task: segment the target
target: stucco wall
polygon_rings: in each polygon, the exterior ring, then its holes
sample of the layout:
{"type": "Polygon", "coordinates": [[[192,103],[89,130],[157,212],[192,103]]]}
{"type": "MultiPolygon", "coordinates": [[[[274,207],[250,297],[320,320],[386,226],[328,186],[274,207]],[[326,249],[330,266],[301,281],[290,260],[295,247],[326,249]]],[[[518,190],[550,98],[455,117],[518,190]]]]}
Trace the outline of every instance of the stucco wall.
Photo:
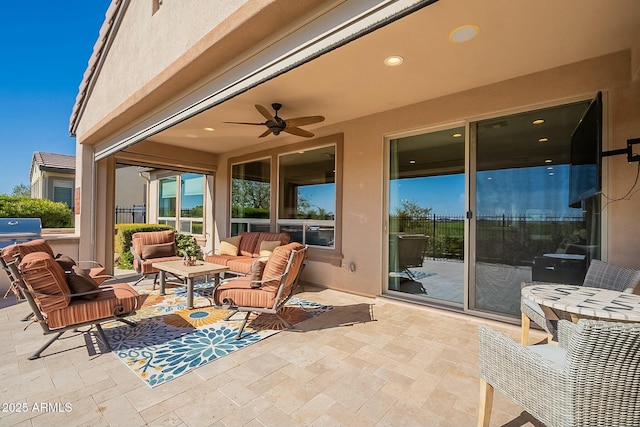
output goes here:
{"type": "Polygon", "coordinates": [[[116,185],[115,204],[119,207],[129,208],[135,205],[139,205],[146,204],[147,181],[139,175],[138,168],[131,166],[129,167],[116,168],[116,185]]]}
{"type": "MultiPolygon", "coordinates": [[[[344,133],[343,267],[336,267],[311,261],[304,274],[304,279],[317,284],[361,294],[377,295],[381,294],[384,246],[383,220],[385,135],[465,120],[473,120],[510,113],[593,96],[598,90],[606,91],[605,120],[608,124],[604,137],[605,150],[625,147],[627,138],[640,137],[640,82],[631,82],[630,51],[615,54],[483,87],[316,130],[317,137],[338,133],[344,133]],[[356,263],[355,273],[348,272],[345,266],[351,262],[356,263]]],[[[640,228],[637,214],[640,210],[640,195],[636,194],[632,199],[610,203],[603,215],[603,228],[605,237],[603,258],[618,264],[640,269],[640,251],[637,244],[640,228]]],[[[615,156],[605,160],[607,174],[603,178],[606,195],[619,197],[630,189],[635,179],[638,163],[628,165],[624,156],[615,156]]],[[[223,237],[229,220],[226,195],[227,159],[248,152],[244,150],[221,158],[216,181],[216,220],[223,237]]],[[[275,143],[285,145],[292,139],[282,138],[275,143]]]]}
{"type": "Polygon", "coordinates": [[[178,1],[164,1],[156,13],[152,15],[152,1],[130,1],[125,16],[111,47],[85,111],[78,131],[79,135],[110,113],[165,70],[199,40],[248,0],[226,0],[222,2],[213,2],[209,0],[189,0],[188,2],[178,1]]]}

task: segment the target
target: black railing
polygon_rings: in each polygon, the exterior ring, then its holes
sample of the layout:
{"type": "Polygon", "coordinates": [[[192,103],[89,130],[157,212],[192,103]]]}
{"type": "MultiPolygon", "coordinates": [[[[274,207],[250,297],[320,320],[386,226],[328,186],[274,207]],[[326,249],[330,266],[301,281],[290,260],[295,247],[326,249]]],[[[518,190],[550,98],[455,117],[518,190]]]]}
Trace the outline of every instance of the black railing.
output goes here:
{"type": "MultiPolygon", "coordinates": [[[[554,252],[566,245],[580,241],[585,237],[581,235],[586,226],[583,216],[543,217],[497,215],[476,217],[476,257],[478,261],[507,263],[514,265],[530,265],[535,256],[545,253],[554,252]]],[[[464,259],[464,215],[456,216],[435,214],[425,217],[390,216],[390,233],[423,234],[429,238],[425,250],[425,258],[438,259],[464,259]]]]}
{"type": "Polygon", "coordinates": [[[130,207],[124,207],[116,206],[115,211],[115,224],[128,223],[146,223],[146,205],[134,205],[130,207]]]}

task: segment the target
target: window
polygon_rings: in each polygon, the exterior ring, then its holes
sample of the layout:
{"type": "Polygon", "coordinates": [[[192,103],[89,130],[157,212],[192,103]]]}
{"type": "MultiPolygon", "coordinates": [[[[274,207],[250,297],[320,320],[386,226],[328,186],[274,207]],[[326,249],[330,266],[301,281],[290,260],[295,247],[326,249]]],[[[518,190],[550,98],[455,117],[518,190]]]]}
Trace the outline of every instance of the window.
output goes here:
{"type": "Polygon", "coordinates": [[[236,235],[242,231],[269,231],[270,223],[271,183],[271,159],[266,159],[237,164],[232,166],[231,213],[232,235],[236,235]]]}
{"type": "Polygon", "coordinates": [[[287,154],[279,156],[278,215],[278,230],[291,234],[292,240],[314,246],[334,248],[335,242],[335,222],[336,200],[335,169],[335,146],[330,146],[287,154]]]}
{"type": "Polygon", "coordinates": [[[203,234],[203,218],[204,196],[204,179],[203,175],[197,174],[185,174],[180,177],[181,186],[180,199],[180,216],[179,218],[180,228],[179,232],[193,234],[203,234]]]}
{"type": "Polygon", "coordinates": [[[53,196],[52,200],[55,202],[60,202],[64,203],[71,209],[73,209],[73,204],[74,200],[73,195],[73,187],[74,183],[72,181],[55,179],[53,181],[53,196]]]}
{"type": "Polygon", "coordinates": [[[204,186],[204,176],[200,174],[185,174],[177,176],[159,179],[158,223],[165,224],[175,227],[180,233],[191,234],[203,234],[204,186]]]}
{"type": "Polygon", "coordinates": [[[310,246],[309,256],[312,260],[340,265],[342,261],[341,244],[341,226],[340,215],[342,191],[340,182],[341,172],[342,135],[338,134],[272,150],[229,160],[231,186],[230,235],[236,235],[244,231],[265,231],[289,233],[293,240],[310,246]]]}

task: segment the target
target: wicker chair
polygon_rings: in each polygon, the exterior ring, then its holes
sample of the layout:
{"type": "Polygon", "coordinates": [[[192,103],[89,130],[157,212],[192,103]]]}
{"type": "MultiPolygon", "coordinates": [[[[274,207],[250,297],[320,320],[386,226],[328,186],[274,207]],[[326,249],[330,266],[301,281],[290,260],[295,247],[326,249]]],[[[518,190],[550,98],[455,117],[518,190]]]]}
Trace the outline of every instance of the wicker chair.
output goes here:
{"type": "Polygon", "coordinates": [[[493,390],[496,389],[511,399],[539,421],[550,427],[640,426],[640,325],[631,323],[619,323],[582,319],[576,324],[561,319],[558,324],[559,345],[538,345],[526,347],[484,325],[479,327],[479,368],[481,387],[478,426],[488,426],[490,421],[493,390]]]}
{"type": "MultiPolygon", "coordinates": [[[[619,266],[594,259],[591,262],[583,283],[584,286],[614,290],[622,292],[632,290],[640,281],[640,271],[619,266]]],[[[556,327],[558,318],[562,318],[566,315],[563,313],[555,313],[558,315],[553,319],[547,318],[541,307],[536,303],[527,299],[521,298],[522,335],[521,340],[522,345],[527,345],[531,320],[542,328],[548,333],[548,341],[550,342],[556,334],[556,327]]],[[[521,287],[537,284],[542,284],[542,282],[523,282],[521,287]]]]}

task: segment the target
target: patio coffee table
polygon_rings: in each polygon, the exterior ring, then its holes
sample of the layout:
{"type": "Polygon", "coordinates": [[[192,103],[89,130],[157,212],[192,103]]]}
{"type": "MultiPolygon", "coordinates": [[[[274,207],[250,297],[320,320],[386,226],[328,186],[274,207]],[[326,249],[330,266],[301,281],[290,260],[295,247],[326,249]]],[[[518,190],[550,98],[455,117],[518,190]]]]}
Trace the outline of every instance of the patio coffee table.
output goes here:
{"type": "Polygon", "coordinates": [[[220,273],[228,271],[229,267],[222,265],[210,263],[202,261],[197,261],[196,265],[190,266],[185,265],[183,260],[169,261],[153,263],[152,267],[159,269],[160,294],[164,296],[165,292],[166,274],[168,272],[180,277],[187,279],[187,308],[193,308],[194,278],[209,275],[214,275],[215,281],[215,286],[218,286],[220,282],[220,273]]]}

